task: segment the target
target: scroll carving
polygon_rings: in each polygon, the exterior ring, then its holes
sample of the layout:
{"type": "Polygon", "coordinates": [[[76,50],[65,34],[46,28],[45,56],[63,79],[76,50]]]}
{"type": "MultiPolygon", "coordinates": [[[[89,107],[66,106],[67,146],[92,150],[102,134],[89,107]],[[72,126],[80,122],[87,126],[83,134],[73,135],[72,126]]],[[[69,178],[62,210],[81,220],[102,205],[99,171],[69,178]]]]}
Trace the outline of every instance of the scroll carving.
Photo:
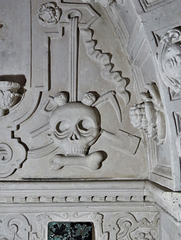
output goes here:
{"type": "Polygon", "coordinates": [[[163,80],[166,86],[170,87],[174,92],[179,93],[181,92],[181,33],[179,29],[172,29],[163,36],[160,42],[158,53],[159,62],[161,67],[162,73],[163,71],[164,76],[163,80]]]}
{"type": "Polygon", "coordinates": [[[2,218],[0,216],[0,239],[3,240],[22,240],[29,239],[29,234],[31,230],[31,226],[29,225],[28,221],[25,216],[16,214],[10,214],[9,216],[2,218]]]}
{"type": "Polygon", "coordinates": [[[9,176],[17,169],[21,167],[21,165],[25,159],[26,157],[26,155],[25,148],[19,143],[14,139],[9,139],[8,144],[4,142],[0,142],[0,177],[5,177],[9,176]]]}
{"type": "Polygon", "coordinates": [[[153,84],[147,85],[148,92],[141,93],[141,97],[143,101],[139,104],[136,104],[130,108],[130,118],[132,125],[140,130],[144,130],[148,137],[153,139],[156,143],[158,145],[163,144],[165,137],[166,127],[163,107],[158,89],[156,85],[156,84],[151,83],[153,84]]]}
{"type": "Polygon", "coordinates": [[[156,214],[151,221],[146,218],[141,218],[141,220],[137,220],[135,216],[131,213],[129,213],[123,216],[119,216],[119,214],[113,218],[117,219],[116,224],[118,228],[118,230],[116,238],[118,240],[148,240],[146,239],[154,240],[158,240],[159,238],[159,216],[160,215],[156,214]]]}

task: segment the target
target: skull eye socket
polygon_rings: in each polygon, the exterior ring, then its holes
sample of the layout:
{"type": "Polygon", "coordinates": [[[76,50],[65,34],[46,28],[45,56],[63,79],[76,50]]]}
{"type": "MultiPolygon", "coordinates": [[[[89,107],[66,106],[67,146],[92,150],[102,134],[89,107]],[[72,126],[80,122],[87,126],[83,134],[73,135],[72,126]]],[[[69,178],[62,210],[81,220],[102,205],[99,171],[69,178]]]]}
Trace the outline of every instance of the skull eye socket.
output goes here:
{"type": "Polygon", "coordinates": [[[61,134],[62,133],[63,133],[69,130],[70,126],[70,124],[68,122],[64,121],[59,121],[61,122],[57,123],[56,127],[56,131],[61,134]]]}
{"type": "Polygon", "coordinates": [[[93,123],[90,121],[86,119],[81,120],[78,124],[78,129],[83,132],[86,132],[93,128],[93,123]]]}

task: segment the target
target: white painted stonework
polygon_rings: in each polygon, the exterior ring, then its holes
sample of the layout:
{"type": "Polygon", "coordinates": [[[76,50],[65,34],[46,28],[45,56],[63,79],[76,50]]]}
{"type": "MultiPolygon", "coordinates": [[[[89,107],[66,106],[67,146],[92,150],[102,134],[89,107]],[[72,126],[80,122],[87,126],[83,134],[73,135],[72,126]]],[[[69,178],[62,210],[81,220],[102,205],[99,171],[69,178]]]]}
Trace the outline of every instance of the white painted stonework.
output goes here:
{"type": "Polygon", "coordinates": [[[181,147],[181,20],[180,16],[181,6],[180,0],[71,0],[67,1],[25,0],[0,0],[0,154],[0,240],[47,240],[48,222],[92,222],[94,240],[181,240],[181,147]]]}

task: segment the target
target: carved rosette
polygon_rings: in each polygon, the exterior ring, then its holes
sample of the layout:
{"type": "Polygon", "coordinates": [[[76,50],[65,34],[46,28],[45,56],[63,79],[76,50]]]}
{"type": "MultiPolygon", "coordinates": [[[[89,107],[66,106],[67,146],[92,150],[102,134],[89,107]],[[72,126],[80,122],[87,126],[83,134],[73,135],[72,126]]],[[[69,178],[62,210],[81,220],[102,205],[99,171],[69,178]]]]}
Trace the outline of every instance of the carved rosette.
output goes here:
{"type": "Polygon", "coordinates": [[[40,6],[38,12],[38,17],[39,23],[45,26],[51,26],[57,24],[59,22],[62,12],[62,10],[58,7],[56,3],[52,2],[48,2],[50,3],[45,3],[40,6]]]}
{"type": "Polygon", "coordinates": [[[170,87],[173,91],[177,93],[181,92],[181,33],[179,29],[173,29],[169,31],[162,37],[158,49],[158,58],[161,70],[163,74],[163,81],[167,87],[170,87]]]}
{"type": "Polygon", "coordinates": [[[156,84],[151,83],[153,84],[147,85],[148,92],[141,93],[141,97],[143,101],[142,103],[138,104],[136,104],[130,108],[130,118],[131,122],[134,127],[144,131],[147,134],[148,138],[152,138],[156,143],[158,145],[163,144],[163,143],[165,139],[165,134],[166,130],[165,119],[163,109],[163,107],[158,89],[156,85],[156,84]]]}
{"type": "Polygon", "coordinates": [[[2,116],[9,112],[9,109],[15,105],[20,101],[21,97],[22,96],[18,93],[19,87],[20,89],[20,84],[12,82],[4,81],[0,81],[0,116],[2,116]]]}

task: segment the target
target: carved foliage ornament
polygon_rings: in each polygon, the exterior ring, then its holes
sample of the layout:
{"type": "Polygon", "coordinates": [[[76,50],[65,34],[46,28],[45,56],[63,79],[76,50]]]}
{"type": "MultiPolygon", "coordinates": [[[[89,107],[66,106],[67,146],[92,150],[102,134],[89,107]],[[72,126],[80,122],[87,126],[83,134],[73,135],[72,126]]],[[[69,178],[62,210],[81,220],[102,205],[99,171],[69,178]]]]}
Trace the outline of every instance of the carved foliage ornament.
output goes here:
{"type": "Polygon", "coordinates": [[[160,42],[160,45],[158,51],[158,57],[162,72],[163,72],[164,76],[163,80],[166,85],[167,86],[177,93],[181,92],[181,34],[180,30],[176,29],[173,29],[166,33],[163,37],[160,42]]]}
{"type": "Polygon", "coordinates": [[[148,85],[147,86],[148,91],[140,94],[143,101],[142,103],[138,104],[136,104],[130,108],[130,118],[132,125],[140,130],[144,130],[149,138],[151,138],[159,145],[163,143],[165,139],[165,133],[166,129],[165,128],[165,119],[163,109],[159,92],[157,86],[153,83],[148,85]]]}

